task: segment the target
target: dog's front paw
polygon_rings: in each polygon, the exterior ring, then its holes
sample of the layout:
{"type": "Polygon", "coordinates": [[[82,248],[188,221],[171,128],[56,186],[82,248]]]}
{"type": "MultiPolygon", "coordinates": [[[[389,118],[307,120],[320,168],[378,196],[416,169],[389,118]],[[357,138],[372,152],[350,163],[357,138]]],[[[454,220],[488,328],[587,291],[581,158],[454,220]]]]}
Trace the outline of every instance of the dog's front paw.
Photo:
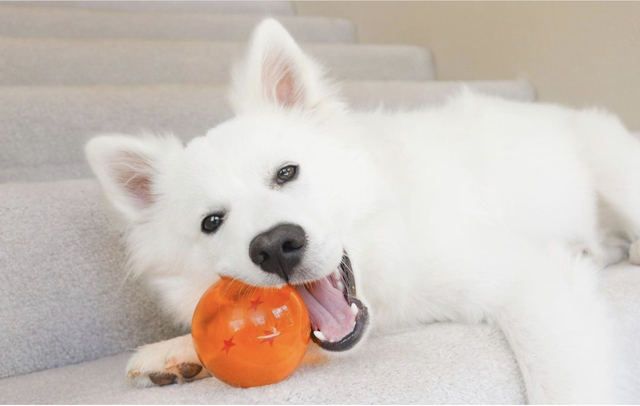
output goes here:
{"type": "Polygon", "coordinates": [[[177,383],[182,383],[211,376],[202,366],[198,358],[190,334],[176,338],[140,347],[130,359],[126,368],[126,375],[131,384],[137,387],[162,386],[177,383]]]}

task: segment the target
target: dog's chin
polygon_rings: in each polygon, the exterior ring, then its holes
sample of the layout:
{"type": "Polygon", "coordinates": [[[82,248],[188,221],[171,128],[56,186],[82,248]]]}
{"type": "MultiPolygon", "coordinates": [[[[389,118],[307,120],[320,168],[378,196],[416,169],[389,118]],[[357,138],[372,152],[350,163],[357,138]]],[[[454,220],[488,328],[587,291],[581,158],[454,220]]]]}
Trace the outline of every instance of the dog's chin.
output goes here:
{"type": "Polygon", "coordinates": [[[354,347],[364,336],[369,323],[369,315],[367,307],[357,298],[356,281],[348,254],[344,253],[340,264],[335,271],[328,276],[318,279],[294,285],[306,304],[311,322],[311,339],[322,348],[329,351],[345,351],[354,347]]]}

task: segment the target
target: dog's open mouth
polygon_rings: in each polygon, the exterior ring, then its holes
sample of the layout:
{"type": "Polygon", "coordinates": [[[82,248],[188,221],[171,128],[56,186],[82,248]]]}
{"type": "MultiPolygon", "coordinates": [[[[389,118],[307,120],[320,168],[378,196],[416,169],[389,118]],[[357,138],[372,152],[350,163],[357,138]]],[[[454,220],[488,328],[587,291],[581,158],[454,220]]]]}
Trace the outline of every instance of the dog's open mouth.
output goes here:
{"type": "Polygon", "coordinates": [[[312,340],[324,349],[331,351],[344,351],[350,349],[361,339],[365,332],[369,321],[368,309],[356,297],[356,285],[349,258],[345,253],[337,270],[332,274],[322,279],[295,286],[307,306],[311,323],[312,335],[312,340]]]}

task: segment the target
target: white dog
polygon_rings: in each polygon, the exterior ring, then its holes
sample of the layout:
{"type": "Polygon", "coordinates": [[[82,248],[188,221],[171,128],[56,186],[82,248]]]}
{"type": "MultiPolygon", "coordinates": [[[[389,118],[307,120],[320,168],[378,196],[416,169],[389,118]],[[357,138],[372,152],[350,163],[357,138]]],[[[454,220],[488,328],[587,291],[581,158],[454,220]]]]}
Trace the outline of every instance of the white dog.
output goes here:
{"type": "MultiPolygon", "coordinates": [[[[176,138],[109,135],[94,138],[87,146],[88,159],[111,202],[127,222],[126,238],[132,272],[145,278],[162,299],[163,308],[187,327],[201,294],[223,274],[256,285],[296,284],[309,309],[315,341],[326,350],[339,351],[353,347],[372,328],[380,331],[437,321],[488,322],[500,327],[514,351],[525,382],[529,403],[612,402],[623,400],[624,375],[613,323],[598,289],[598,269],[628,256],[640,263],[640,211],[640,144],[615,117],[597,110],[580,111],[549,105],[512,102],[463,91],[443,106],[398,113],[351,113],[323,78],[320,66],[305,55],[281,25],[268,19],[256,29],[246,59],[233,76],[231,100],[237,116],[183,146],[176,138]]],[[[209,375],[201,368],[189,335],[139,348],[128,364],[128,377],[137,385],[178,383],[209,375]]]]}

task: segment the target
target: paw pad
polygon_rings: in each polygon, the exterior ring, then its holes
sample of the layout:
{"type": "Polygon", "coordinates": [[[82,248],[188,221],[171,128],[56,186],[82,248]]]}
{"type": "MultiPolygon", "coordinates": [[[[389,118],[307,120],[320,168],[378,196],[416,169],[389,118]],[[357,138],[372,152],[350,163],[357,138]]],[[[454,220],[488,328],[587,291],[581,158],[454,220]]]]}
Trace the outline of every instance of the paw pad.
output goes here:
{"type": "Polygon", "coordinates": [[[197,364],[193,363],[189,363],[185,362],[178,365],[178,370],[182,377],[186,379],[190,379],[198,375],[202,370],[202,365],[197,364]]]}

